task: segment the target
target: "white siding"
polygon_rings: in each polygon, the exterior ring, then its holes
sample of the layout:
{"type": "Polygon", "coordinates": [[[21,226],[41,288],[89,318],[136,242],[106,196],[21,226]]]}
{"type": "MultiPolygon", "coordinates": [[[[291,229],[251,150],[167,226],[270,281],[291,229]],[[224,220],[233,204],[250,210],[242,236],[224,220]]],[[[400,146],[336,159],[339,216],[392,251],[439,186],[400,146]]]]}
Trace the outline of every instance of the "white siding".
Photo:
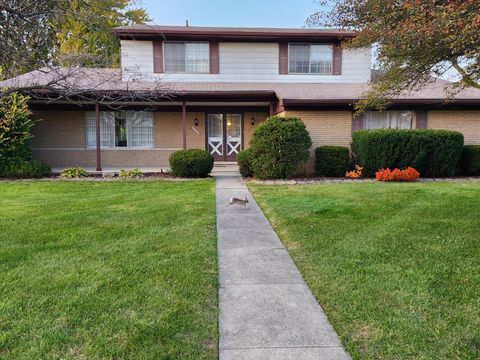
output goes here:
{"type": "Polygon", "coordinates": [[[133,76],[144,80],[160,79],[164,81],[181,82],[266,82],[313,83],[363,83],[370,80],[371,68],[371,50],[343,50],[342,75],[312,75],[308,74],[302,75],[279,75],[279,46],[275,43],[220,43],[219,49],[220,65],[220,74],[153,74],[153,46],[151,41],[122,41],[122,65],[124,81],[133,76]]]}
{"type": "Polygon", "coordinates": [[[223,76],[238,79],[259,80],[264,78],[268,79],[278,74],[279,64],[279,46],[275,43],[270,44],[264,43],[220,43],[220,49],[219,53],[220,61],[220,74],[223,76]]]}
{"type": "Polygon", "coordinates": [[[121,58],[122,76],[124,81],[133,80],[131,79],[153,80],[153,44],[151,41],[121,40],[121,58]]]}
{"type": "Polygon", "coordinates": [[[339,75],[344,79],[340,82],[350,82],[357,83],[368,82],[371,77],[371,66],[372,68],[371,50],[369,49],[360,50],[344,49],[342,57],[342,75],[339,75]]]}

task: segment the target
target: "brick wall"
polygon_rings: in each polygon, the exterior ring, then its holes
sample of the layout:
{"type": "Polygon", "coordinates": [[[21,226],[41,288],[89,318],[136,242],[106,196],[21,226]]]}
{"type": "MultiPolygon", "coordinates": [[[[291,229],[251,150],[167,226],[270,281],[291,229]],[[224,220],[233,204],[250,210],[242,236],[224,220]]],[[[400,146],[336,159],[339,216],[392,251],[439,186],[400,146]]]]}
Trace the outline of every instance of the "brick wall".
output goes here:
{"type": "Polygon", "coordinates": [[[300,170],[308,174],[313,173],[315,156],[314,154],[315,148],[325,145],[336,145],[350,147],[352,128],[352,111],[285,111],[281,116],[294,117],[298,117],[305,123],[306,127],[310,134],[312,140],[311,155],[309,160],[305,167],[300,170]]]}
{"type": "MultiPolygon", "coordinates": [[[[107,168],[111,167],[115,168],[130,167],[168,167],[168,159],[173,150],[134,150],[112,149],[110,150],[101,150],[102,162],[102,167],[107,168]]],[[[62,167],[79,166],[87,168],[95,168],[96,164],[96,151],[91,149],[77,150],[67,150],[63,149],[55,150],[46,150],[38,149],[34,151],[34,158],[44,162],[53,167],[62,167]]]]}
{"type": "Polygon", "coordinates": [[[34,136],[32,143],[32,148],[85,148],[86,144],[85,131],[85,113],[81,111],[40,111],[34,113],[35,118],[39,120],[35,125],[32,131],[34,136]]]}
{"type": "MultiPolygon", "coordinates": [[[[40,111],[35,113],[36,118],[40,120],[33,129],[34,139],[33,143],[34,157],[49,164],[53,167],[77,166],[88,167],[95,167],[96,163],[95,149],[86,149],[85,120],[85,113],[81,111],[40,111]]],[[[110,149],[102,150],[102,167],[168,167],[168,156],[174,151],[183,148],[182,125],[182,112],[157,112],[153,114],[154,128],[154,150],[110,149]]],[[[187,148],[205,149],[205,112],[191,112],[187,110],[187,148]],[[198,119],[198,125],[195,127],[195,119],[198,119]]],[[[251,135],[254,129],[268,117],[268,113],[256,112],[244,112],[244,145],[247,149],[251,135]],[[251,117],[255,117],[255,125],[251,125],[251,117]]]]}
{"type": "MultiPolygon", "coordinates": [[[[179,149],[183,148],[183,138],[182,131],[183,127],[182,120],[182,112],[156,112],[154,115],[154,147],[158,149],[170,149],[172,148],[179,149]]],[[[187,112],[187,148],[194,148],[205,149],[205,112],[187,112]],[[198,126],[194,126],[195,117],[198,119],[198,126]],[[195,128],[198,132],[196,132],[191,128],[195,128]]]]}
{"type": "Polygon", "coordinates": [[[428,111],[428,127],[434,129],[440,129],[455,130],[463,133],[465,138],[465,144],[480,144],[480,111],[473,111],[428,111]]]}
{"type": "MultiPolygon", "coordinates": [[[[81,111],[40,111],[35,113],[35,117],[40,120],[33,129],[34,138],[32,142],[33,152],[35,158],[48,164],[53,167],[77,166],[88,167],[96,167],[95,149],[86,149],[85,120],[85,113],[81,111]]],[[[102,149],[102,167],[168,167],[168,157],[174,151],[183,148],[182,125],[182,114],[178,112],[158,112],[153,114],[154,126],[154,150],[114,149],[102,149]]],[[[187,112],[187,147],[204,149],[205,135],[205,116],[203,112],[187,112]],[[195,117],[199,120],[198,127],[193,126],[195,117]],[[197,129],[198,133],[191,128],[197,129]]]]}
{"type": "Polygon", "coordinates": [[[269,113],[257,112],[245,112],[244,115],[244,149],[247,149],[249,147],[249,143],[251,138],[251,136],[256,128],[269,117],[269,113]],[[255,117],[255,123],[252,127],[251,121],[252,117],[255,117]]]}

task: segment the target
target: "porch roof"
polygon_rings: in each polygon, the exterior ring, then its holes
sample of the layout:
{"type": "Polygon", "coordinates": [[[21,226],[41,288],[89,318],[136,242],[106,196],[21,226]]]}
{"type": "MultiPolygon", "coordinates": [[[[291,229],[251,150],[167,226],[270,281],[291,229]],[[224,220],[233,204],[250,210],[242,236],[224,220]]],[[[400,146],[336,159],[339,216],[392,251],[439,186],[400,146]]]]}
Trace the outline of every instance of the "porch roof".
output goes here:
{"type": "MultiPolygon", "coordinates": [[[[357,102],[368,87],[369,84],[355,83],[282,83],[228,82],[166,82],[138,80],[122,81],[120,69],[76,68],[59,68],[57,69],[42,69],[24,74],[15,78],[0,82],[0,87],[18,87],[36,95],[57,91],[73,97],[82,94],[94,94],[115,97],[122,97],[134,101],[135,96],[164,101],[194,100],[207,101],[218,101],[222,100],[235,101],[278,101],[286,105],[311,105],[342,104],[347,105],[357,102]]],[[[420,90],[405,93],[391,100],[394,104],[444,104],[446,96],[446,90],[454,90],[452,83],[437,78],[420,90]]],[[[480,105],[480,89],[468,88],[458,92],[451,96],[450,103],[480,105]]]]}

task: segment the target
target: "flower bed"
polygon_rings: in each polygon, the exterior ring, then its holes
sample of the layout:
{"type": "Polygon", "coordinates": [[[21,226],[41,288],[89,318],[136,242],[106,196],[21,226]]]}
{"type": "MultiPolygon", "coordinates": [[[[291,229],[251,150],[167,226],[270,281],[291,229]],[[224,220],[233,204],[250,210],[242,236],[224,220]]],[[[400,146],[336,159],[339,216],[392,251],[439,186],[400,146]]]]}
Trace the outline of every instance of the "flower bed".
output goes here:
{"type": "Polygon", "coordinates": [[[396,168],[393,170],[388,169],[390,168],[380,170],[376,173],[376,177],[375,175],[377,181],[399,181],[410,182],[418,180],[420,177],[420,173],[415,169],[411,167],[407,167],[406,169],[402,170],[396,168]]]}

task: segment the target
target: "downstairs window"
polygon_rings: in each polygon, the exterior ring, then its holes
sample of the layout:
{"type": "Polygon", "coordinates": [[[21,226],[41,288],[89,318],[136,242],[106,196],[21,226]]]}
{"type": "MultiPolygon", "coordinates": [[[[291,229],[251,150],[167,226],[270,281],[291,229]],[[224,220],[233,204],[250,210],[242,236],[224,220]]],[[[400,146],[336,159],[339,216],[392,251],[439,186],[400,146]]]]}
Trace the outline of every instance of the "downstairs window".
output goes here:
{"type": "Polygon", "coordinates": [[[385,111],[381,112],[375,111],[368,111],[364,113],[363,128],[364,130],[385,128],[390,129],[412,129],[413,115],[413,111],[385,111]]]}
{"type": "MultiPolygon", "coordinates": [[[[100,144],[102,148],[153,148],[153,120],[152,113],[144,112],[135,112],[131,111],[125,112],[106,112],[102,111],[100,114],[100,144]]],[[[96,148],[96,135],[95,112],[86,112],[86,142],[87,148],[96,148]]]]}

